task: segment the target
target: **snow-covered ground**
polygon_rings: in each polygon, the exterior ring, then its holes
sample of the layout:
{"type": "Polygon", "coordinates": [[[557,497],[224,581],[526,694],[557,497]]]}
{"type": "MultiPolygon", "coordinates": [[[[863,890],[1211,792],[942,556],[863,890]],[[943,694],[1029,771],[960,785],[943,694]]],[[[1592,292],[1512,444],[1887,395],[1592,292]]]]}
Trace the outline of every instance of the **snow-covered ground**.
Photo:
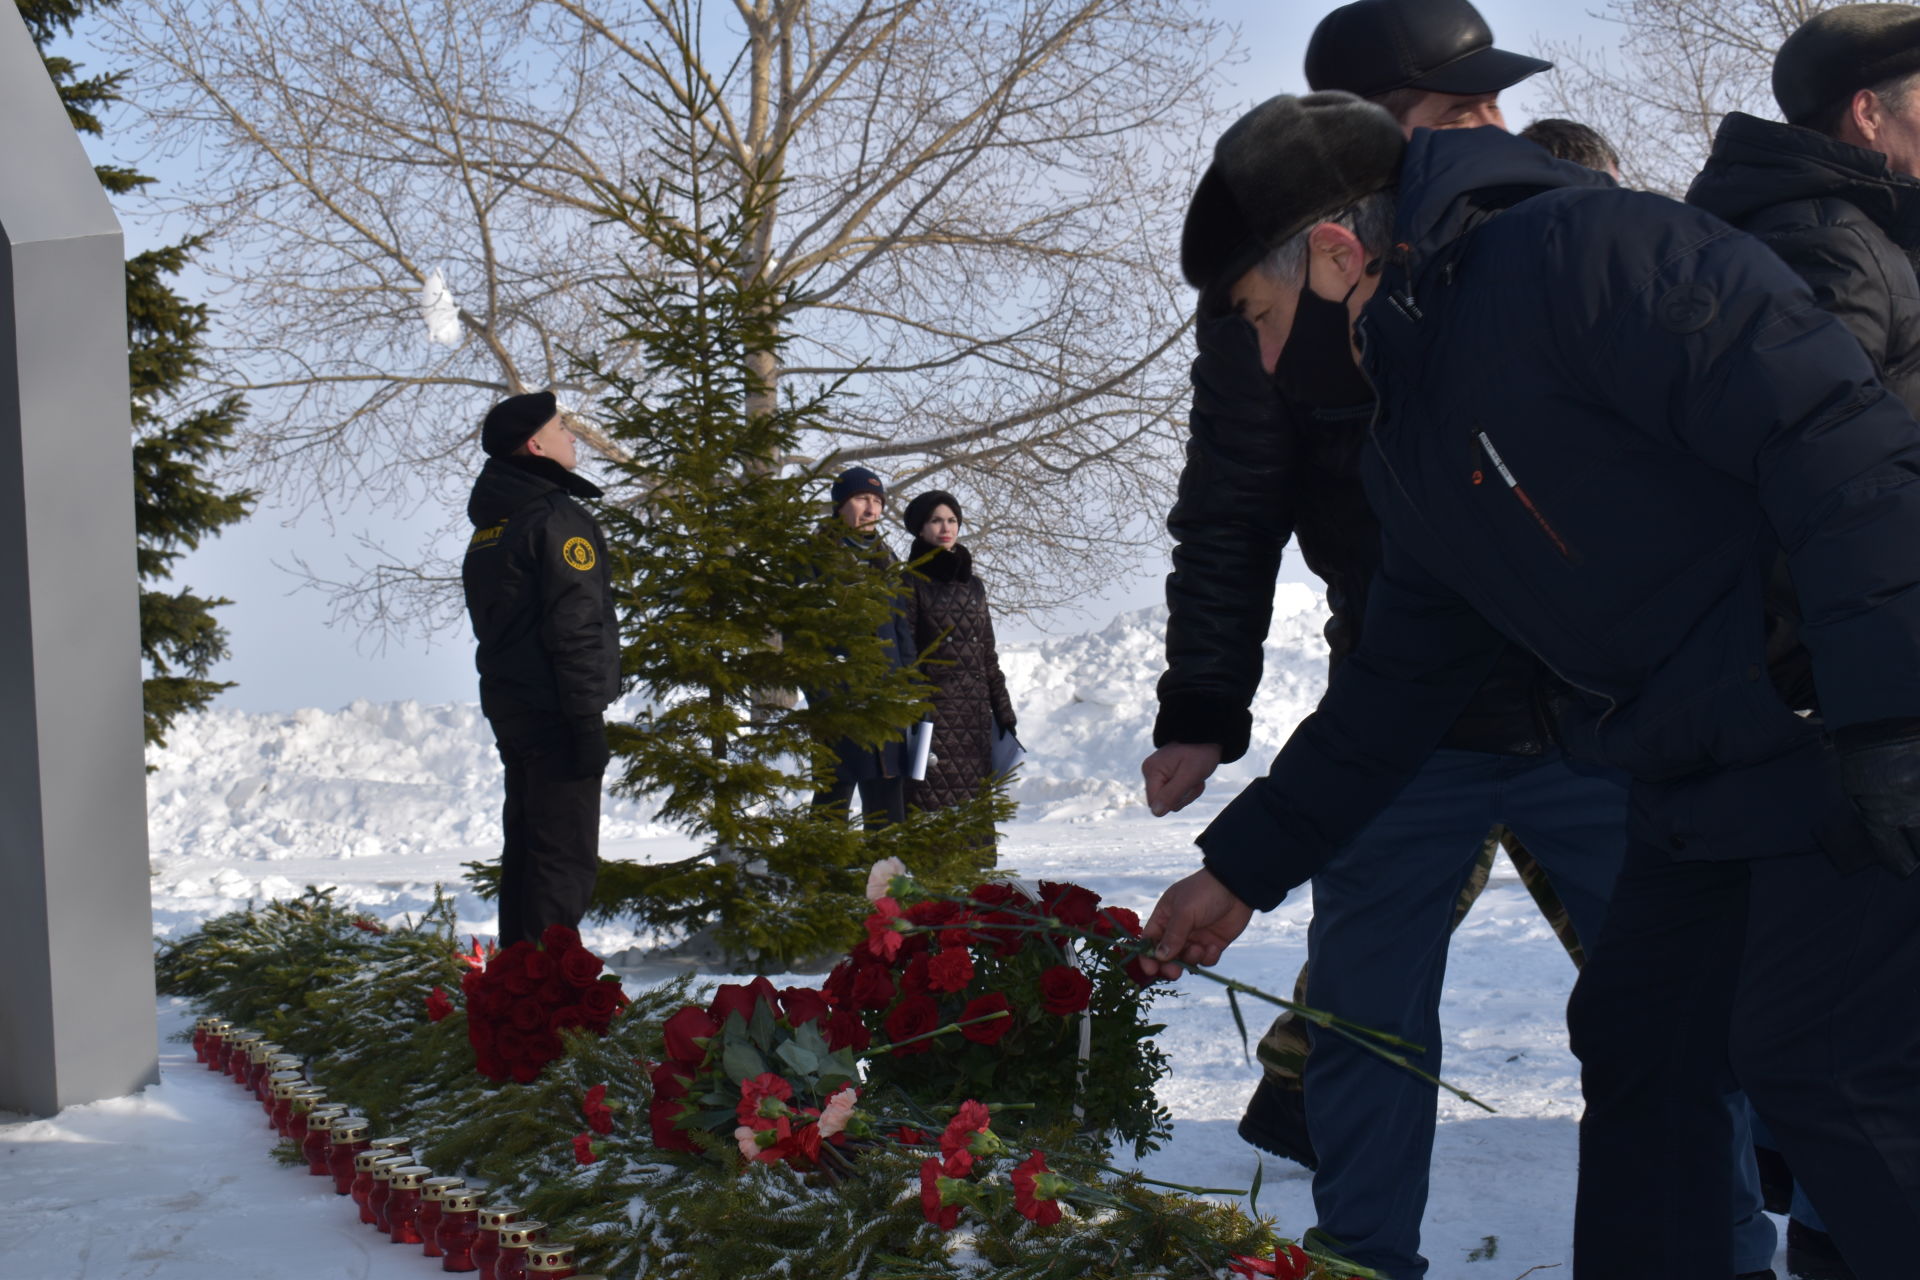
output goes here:
{"type": "MultiPolygon", "coordinates": [[[[338,712],[206,713],[177,725],[149,780],[155,933],[174,934],[217,912],[322,884],[381,918],[397,919],[426,905],[437,883],[458,889],[462,862],[493,855],[498,837],[499,773],[486,728],[473,705],[357,704],[338,712]]],[[[425,1276],[436,1264],[382,1243],[314,1179],[272,1164],[258,1109],[162,1039],[162,1083],[139,1096],[68,1109],[52,1119],[0,1124],[0,1198],[10,1207],[0,1277],[189,1280],[212,1274],[279,1279],[425,1276]]],[[[1562,1018],[1574,971],[1505,862],[1454,941],[1445,997],[1447,1076],[1498,1109],[1493,1116],[1443,1097],[1424,1240],[1433,1280],[1504,1280],[1569,1261],[1579,1090],[1562,1018]],[[1493,1237],[1496,1257],[1469,1259],[1493,1237]]],[[[1138,763],[1148,749],[1164,618],[1156,609],[1123,616],[1105,629],[1002,655],[1030,754],[1018,795],[1024,808],[1001,842],[1001,866],[1031,876],[1075,880],[1145,915],[1164,886],[1196,865],[1191,841],[1220,803],[1258,771],[1321,693],[1324,607],[1307,588],[1280,589],[1252,751],[1186,813],[1155,821],[1138,804],[1138,763]]],[[[1146,1163],[1155,1177],[1210,1186],[1248,1186],[1257,1161],[1233,1130],[1258,1073],[1246,1063],[1223,992],[1191,982],[1161,1006],[1173,1068],[1161,1091],[1178,1124],[1173,1142],[1146,1163]]],[[[1303,957],[1312,902],[1304,892],[1252,925],[1221,968],[1257,986],[1287,995],[1303,957]]],[[[644,804],[607,800],[602,847],[606,857],[651,858],[685,851],[686,839],[651,822],[644,804]]],[[[1259,1208],[1295,1232],[1313,1223],[1307,1173],[1269,1158],[1259,1208]]],[[[655,941],[632,927],[588,928],[586,941],[606,955],[655,941]]],[[[458,892],[462,920],[482,935],[494,925],[488,904],[458,892]]],[[[190,1011],[163,999],[161,1035],[177,1030],[190,1011]]]]}

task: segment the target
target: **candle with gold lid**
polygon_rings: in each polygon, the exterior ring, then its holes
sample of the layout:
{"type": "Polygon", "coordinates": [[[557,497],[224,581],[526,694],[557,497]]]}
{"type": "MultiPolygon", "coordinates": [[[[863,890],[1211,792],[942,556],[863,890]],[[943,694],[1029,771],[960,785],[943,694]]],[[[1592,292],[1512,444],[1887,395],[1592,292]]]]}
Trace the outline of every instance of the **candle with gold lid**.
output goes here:
{"type": "Polygon", "coordinates": [[[195,1019],[192,1042],[197,1063],[206,1063],[208,1034],[211,1023],[215,1020],[212,1015],[201,1015],[195,1019]]]}
{"type": "Polygon", "coordinates": [[[391,1180],[395,1169],[412,1163],[412,1156],[402,1153],[379,1156],[370,1165],[371,1184],[367,1197],[367,1212],[362,1214],[362,1219],[384,1234],[390,1229],[387,1215],[392,1188],[391,1180]]]}
{"type": "Polygon", "coordinates": [[[396,1153],[374,1150],[370,1146],[353,1156],[353,1167],[354,1173],[349,1192],[360,1212],[360,1220],[371,1225],[374,1221],[368,1200],[373,1187],[372,1169],[376,1161],[392,1159],[396,1153]]]}
{"type": "Polygon", "coordinates": [[[367,1149],[370,1134],[370,1121],[360,1116],[345,1116],[335,1119],[331,1127],[328,1167],[334,1182],[336,1193],[343,1196],[351,1194],[353,1174],[353,1157],[367,1149]]]}
{"type": "Polygon", "coordinates": [[[294,1091],[307,1085],[304,1076],[300,1071],[274,1072],[267,1080],[265,1109],[269,1125],[283,1137],[287,1136],[291,1097],[294,1091]]]}
{"type": "Polygon", "coordinates": [[[266,1038],[259,1033],[243,1029],[227,1039],[227,1049],[220,1065],[225,1074],[237,1081],[243,1081],[252,1046],[266,1038]]]}
{"type": "Polygon", "coordinates": [[[322,1103],[311,1108],[303,1118],[306,1128],[306,1136],[302,1139],[301,1150],[307,1161],[309,1174],[313,1176],[328,1176],[330,1171],[331,1125],[338,1119],[347,1116],[347,1109],[341,1104],[322,1103]]]}
{"type": "Polygon", "coordinates": [[[437,1236],[445,1195],[464,1189],[464,1180],[458,1177],[442,1175],[424,1179],[421,1186],[421,1202],[417,1218],[424,1257],[442,1257],[437,1236]]]}
{"type": "Polygon", "coordinates": [[[226,1036],[233,1030],[231,1020],[216,1017],[209,1017],[205,1044],[206,1052],[199,1060],[211,1071],[217,1070],[219,1062],[225,1058],[226,1036]]]}
{"type": "Polygon", "coordinates": [[[386,1135],[370,1140],[369,1149],[391,1155],[406,1154],[412,1150],[412,1138],[404,1135],[386,1135]]]}
{"type": "Polygon", "coordinates": [[[493,1280],[525,1280],[527,1273],[527,1250],[547,1228],[544,1222],[528,1219],[519,1219],[503,1225],[498,1232],[500,1251],[493,1270],[493,1280]]]}
{"type": "Polygon", "coordinates": [[[528,1247],[525,1271],[528,1277],[540,1277],[544,1280],[568,1280],[575,1276],[574,1255],[576,1246],[570,1242],[534,1242],[528,1247]]]}
{"type": "Polygon", "coordinates": [[[418,1215],[422,1204],[422,1183],[433,1174],[428,1166],[409,1164],[395,1169],[392,1174],[392,1188],[387,1207],[387,1233],[394,1244],[421,1245],[422,1239],[418,1215]]]}
{"type": "Polygon", "coordinates": [[[476,1242],[481,1195],[470,1190],[453,1190],[444,1194],[435,1240],[441,1258],[443,1270],[451,1272],[471,1272],[478,1268],[473,1256],[476,1242]]]}
{"type": "Polygon", "coordinates": [[[472,1253],[474,1262],[480,1271],[483,1280],[488,1280],[500,1255],[499,1234],[504,1227],[519,1219],[524,1211],[520,1206],[503,1203],[484,1205],[479,1211],[478,1232],[472,1253]]]}
{"type": "Polygon", "coordinates": [[[249,1061],[244,1082],[246,1087],[258,1098],[265,1098],[264,1082],[270,1070],[270,1060],[281,1053],[283,1047],[271,1041],[261,1041],[253,1046],[249,1054],[249,1061]]]}

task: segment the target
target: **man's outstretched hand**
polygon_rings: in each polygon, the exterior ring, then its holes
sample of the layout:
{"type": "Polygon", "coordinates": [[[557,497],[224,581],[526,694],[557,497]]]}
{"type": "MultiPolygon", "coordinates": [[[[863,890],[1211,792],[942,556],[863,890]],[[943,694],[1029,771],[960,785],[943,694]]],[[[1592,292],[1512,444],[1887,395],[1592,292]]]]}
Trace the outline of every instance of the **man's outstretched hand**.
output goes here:
{"type": "Polygon", "coordinates": [[[1176,979],[1183,973],[1182,964],[1213,966],[1222,953],[1246,928],[1254,911],[1204,868],[1172,885],[1162,896],[1145,925],[1145,935],[1158,944],[1154,952],[1140,961],[1147,975],[1176,979]]]}
{"type": "Polygon", "coordinates": [[[1206,780],[1221,762],[1221,745],[1169,743],[1153,752],[1142,764],[1147,801],[1154,817],[1182,809],[1202,794],[1206,780]]]}

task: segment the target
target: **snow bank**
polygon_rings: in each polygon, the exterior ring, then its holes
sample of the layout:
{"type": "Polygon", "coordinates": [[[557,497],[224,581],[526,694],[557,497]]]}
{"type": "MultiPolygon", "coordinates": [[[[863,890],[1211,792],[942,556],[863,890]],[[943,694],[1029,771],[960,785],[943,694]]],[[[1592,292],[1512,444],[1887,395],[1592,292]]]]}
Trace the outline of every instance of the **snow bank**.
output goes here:
{"type": "MultiPolygon", "coordinates": [[[[300,861],[436,854],[498,845],[501,773],[488,727],[476,704],[354,703],[343,709],[263,713],[217,710],[184,717],[169,734],[169,746],[149,752],[149,840],[156,862],[300,861]]],[[[1029,756],[1015,791],[1024,818],[1062,820],[1111,817],[1139,804],[1138,764],[1151,748],[1156,682],[1163,667],[1165,610],[1157,608],[1124,614],[1100,631],[1007,650],[1002,659],[1029,756]]],[[[1229,785],[1256,774],[1318,697],[1325,681],[1324,603],[1315,591],[1290,583],[1279,588],[1256,719],[1255,746],[1246,759],[1222,772],[1229,785]]],[[[602,838],[611,841],[666,836],[647,802],[608,797],[603,805],[602,838]]]]}

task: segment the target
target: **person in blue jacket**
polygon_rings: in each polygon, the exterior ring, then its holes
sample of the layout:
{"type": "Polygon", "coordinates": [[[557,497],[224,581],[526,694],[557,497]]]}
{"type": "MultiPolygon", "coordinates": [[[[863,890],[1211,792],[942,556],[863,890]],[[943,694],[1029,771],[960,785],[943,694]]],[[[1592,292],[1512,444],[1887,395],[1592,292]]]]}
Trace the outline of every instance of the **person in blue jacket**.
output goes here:
{"type": "Polygon", "coordinates": [[[1914,1206],[1920,1203],[1920,876],[1920,483],[1920,429],[1849,334],[1765,246],[1701,211],[1613,185],[1496,130],[1402,133],[1380,108],[1333,93],[1269,100],[1223,134],[1189,211],[1182,257],[1236,256],[1253,240],[1295,271],[1249,270],[1233,290],[1271,368],[1295,342],[1347,348],[1376,390],[1363,478],[1384,537],[1361,643],[1272,765],[1201,834],[1202,869],[1168,889],[1147,925],[1161,972],[1215,962],[1257,910],[1271,909],[1360,831],[1413,775],[1504,649],[1521,645],[1559,677],[1555,731],[1567,753],[1632,775],[1627,856],[1604,924],[1568,1011],[1585,1094],[1574,1273],[1589,1280],[1730,1275],[1731,1092],[1746,1090],[1860,1276],[1910,1275],[1914,1206]],[[1783,693],[1769,649],[1768,582],[1785,555],[1816,697],[1783,693]]]}

